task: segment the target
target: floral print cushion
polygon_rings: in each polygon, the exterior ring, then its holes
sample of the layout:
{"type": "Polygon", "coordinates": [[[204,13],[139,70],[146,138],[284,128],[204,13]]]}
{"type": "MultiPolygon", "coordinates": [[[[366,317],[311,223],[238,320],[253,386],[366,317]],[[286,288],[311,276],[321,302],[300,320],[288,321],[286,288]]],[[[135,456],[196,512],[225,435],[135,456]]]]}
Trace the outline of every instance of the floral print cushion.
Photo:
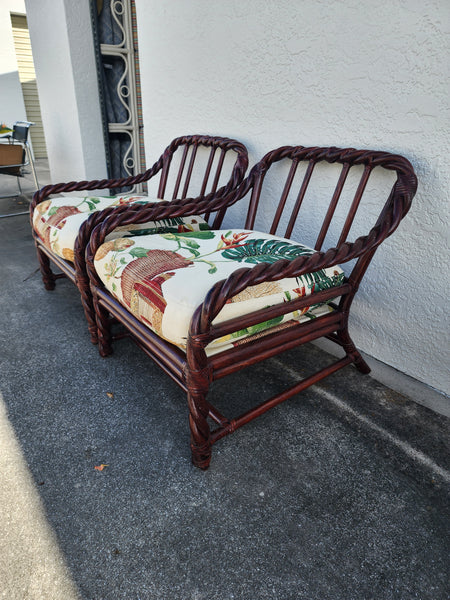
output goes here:
{"type": "MultiPolygon", "coordinates": [[[[98,197],[76,197],[72,196],[62,197],[47,200],[37,205],[33,215],[33,226],[39,237],[48,248],[57,255],[73,263],[74,257],[74,246],[80,227],[92,213],[113,206],[118,206],[126,204],[144,204],[161,201],[157,199],[151,199],[147,196],[125,195],[118,196],[98,197]]],[[[209,228],[205,220],[197,215],[188,217],[164,219],[163,221],[156,221],[143,224],[120,227],[108,236],[108,240],[129,235],[163,232],[174,232],[197,231],[209,228]]]]}
{"type": "MultiPolygon", "coordinates": [[[[203,301],[209,289],[218,281],[222,280],[241,267],[250,267],[262,262],[272,263],[280,259],[293,259],[299,256],[314,254],[313,250],[305,246],[280,237],[254,231],[235,230],[214,231],[205,231],[135,236],[108,241],[98,248],[95,258],[95,268],[106,288],[141,321],[160,336],[185,350],[190,321],[195,310],[203,301]]],[[[295,278],[286,278],[276,282],[268,282],[249,287],[229,300],[215,320],[218,323],[256,310],[339,285],[343,282],[344,275],[339,265],[295,278]]],[[[333,309],[325,305],[313,305],[214,341],[207,349],[210,354],[235,345],[246,338],[293,319],[302,320],[314,318],[333,309]]]]}

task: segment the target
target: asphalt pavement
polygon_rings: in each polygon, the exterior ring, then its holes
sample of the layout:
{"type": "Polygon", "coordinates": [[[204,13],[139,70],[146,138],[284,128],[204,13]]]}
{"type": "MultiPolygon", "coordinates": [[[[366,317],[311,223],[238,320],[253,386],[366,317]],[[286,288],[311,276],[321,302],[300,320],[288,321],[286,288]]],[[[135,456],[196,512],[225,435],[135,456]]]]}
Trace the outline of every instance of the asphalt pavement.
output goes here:
{"type": "MultiPolygon", "coordinates": [[[[0,349],[0,598],[11,600],[232,600],[447,600],[449,596],[449,493],[450,485],[449,420],[349,366],[269,412],[215,445],[210,469],[203,473],[190,463],[188,412],[185,394],[128,339],[116,343],[114,355],[103,360],[89,340],[77,288],[62,279],[51,293],[42,286],[27,215],[0,219],[0,349]]],[[[211,390],[217,406],[232,415],[331,360],[324,351],[309,345],[216,382],[211,390]]],[[[0,201],[0,211],[21,212],[20,199],[0,201]]]]}

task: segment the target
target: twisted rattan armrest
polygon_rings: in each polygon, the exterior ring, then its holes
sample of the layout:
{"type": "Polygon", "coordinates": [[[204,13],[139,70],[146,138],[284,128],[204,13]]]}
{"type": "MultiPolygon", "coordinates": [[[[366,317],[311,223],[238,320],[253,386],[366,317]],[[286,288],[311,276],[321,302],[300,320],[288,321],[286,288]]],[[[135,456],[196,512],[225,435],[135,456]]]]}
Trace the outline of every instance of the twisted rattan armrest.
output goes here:
{"type": "Polygon", "coordinates": [[[162,157],[149,169],[141,174],[125,178],[115,179],[108,179],[72,182],[47,185],[39,190],[34,194],[31,206],[32,213],[35,207],[51,195],[60,194],[66,192],[105,189],[113,189],[119,187],[126,187],[138,184],[147,181],[159,172],[162,166],[162,157]]]}

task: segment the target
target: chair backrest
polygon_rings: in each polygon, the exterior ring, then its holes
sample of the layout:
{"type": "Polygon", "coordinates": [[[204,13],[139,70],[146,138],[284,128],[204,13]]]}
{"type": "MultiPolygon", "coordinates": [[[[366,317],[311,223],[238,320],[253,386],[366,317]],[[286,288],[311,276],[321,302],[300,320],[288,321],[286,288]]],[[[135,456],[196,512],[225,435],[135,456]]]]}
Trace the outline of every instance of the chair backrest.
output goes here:
{"type": "Polygon", "coordinates": [[[412,166],[404,157],[384,152],[351,149],[288,146],[276,149],[268,153],[253,168],[235,193],[212,203],[215,209],[223,207],[242,209],[242,204],[249,196],[249,204],[244,228],[267,232],[289,238],[294,234],[294,240],[316,249],[312,255],[301,255],[292,260],[282,259],[272,262],[261,262],[251,267],[244,265],[225,280],[218,282],[209,290],[206,300],[198,310],[191,327],[195,334],[206,332],[227,301],[247,287],[287,277],[296,277],[353,261],[346,273],[349,286],[339,303],[342,311],[347,313],[360,282],[376,250],[385,238],[392,234],[408,211],[417,188],[417,180],[412,166]],[[334,236],[335,244],[328,239],[330,234],[334,236]],[[263,222],[262,227],[258,226],[258,216],[263,222]]]}
{"type": "Polygon", "coordinates": [[[21,143],[26,144],[28,140],[29,128],[35,124],[30,122],[24,121],[17,121],[13,126],[13,132],[11,137],[17,141],[21,143]]]}
{"type": "Polygon", "coordinates": [[[323,248],[339,247],[346,243],[355,242],[359,236],[368,236],[376,227],[377,245],[394,231],[408,210],[417,187],[417,181],[411,164],[403,157],[385,152],[363,150],[313,147],[311,148],[286,146],[271,151],[253,168],[244,184],[243,191],[251,192],[245,228],[254,228],[259,215],[265,222],[264,230],[290,239],[294,231],[297,239],[319,251],[323,248]],[[269,170],[275,175],[270,182],[269,170]],[[266,226],[271,220],[270,231],[266,226]]]}
{"type": "MultiPolygon", "coordinates": [[[[161,157],[163,161],[159,183],[158,197],[169,200],[203,196],[216,192],[219,188],[223,188],[224,193],[237,187],[244,177],[248,164],[248,154],[244,145],[233,139],[210,136],[191,135],[174,139],[161,157]]],[[[213,226],[217,226],[223,215],[219,213],[213,226]]]]}
{"type": "MultiPolygon", "coordinates": [[[[216,191],[221,199],[241,184],[248,166],[248,152],[243,144],[233,139],[209,136],[191,135],[174,139],[157,161],[145,172],[125,178],[62,183],[45,186],[34,194],[31,206],[31,210],[51,195],[66,192],[109,188],[112,194],[119,193],[122,188],[146,182],[150,185],[156,182],[157,187],[151,195],[170,200],[174,198],[185,199],[187,194],[193,198],[200,198],[205,195],[209,201],[216,191]],[[171,194],[168,184],[175,176],[175,183],[171,194]],[[175,156],[180,159],[177,170],[175,156]],[[198,184],[198,175],[201,175],[201,184],[198,184]],[[204,161],[206,151],[208,159],[204,161]],[[203,163],[199,160],[203,154],[203,163]],[[193,176],[194,170],[196,175],[195,181],[193,176]]],[[[215,216],[214,226],[218,227],[219,221],[224,215],[219,210],[215,216]]]]}

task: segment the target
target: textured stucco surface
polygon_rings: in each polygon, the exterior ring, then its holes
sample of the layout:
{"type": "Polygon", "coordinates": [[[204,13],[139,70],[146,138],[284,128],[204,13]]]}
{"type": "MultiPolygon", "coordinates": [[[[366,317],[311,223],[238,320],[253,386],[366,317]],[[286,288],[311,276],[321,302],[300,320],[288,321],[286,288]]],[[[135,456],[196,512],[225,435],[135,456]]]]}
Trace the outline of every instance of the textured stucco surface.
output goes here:
{"type": "Polygon", "coordinates": [[[447,283],[449,201],[448,196],[450,170],[445,158],[449,150],[447,127],[449,118],[448,101],[449,24],[450,6],[446,0],[350,1],[261,2],[257,0],[217,2],[175,0],[169,3],[137,0],[138,27],[147,160],[149,164],[172,138],[183,133],[211,133],[238,137],[248,146],[253,163],[273,147],[290,144],[366,147],[401,153],[412,161],[419,179],[419,188],[412,210],[393,237],[382,246],[371,265],[354,306],[351,329],[359,347],[376,358],[441,391],[450,392],[448,373],[448,322],[444,307],[447,283]]]}
{"type": "Polygon", "coordinates": [[[106,176],[106,166],[92,32],[88,0],[75,3],[64,0],[26,0],[26,7],[39,93],[51,175],[54,182],[87,179],[100,179],[106,176]]]}

